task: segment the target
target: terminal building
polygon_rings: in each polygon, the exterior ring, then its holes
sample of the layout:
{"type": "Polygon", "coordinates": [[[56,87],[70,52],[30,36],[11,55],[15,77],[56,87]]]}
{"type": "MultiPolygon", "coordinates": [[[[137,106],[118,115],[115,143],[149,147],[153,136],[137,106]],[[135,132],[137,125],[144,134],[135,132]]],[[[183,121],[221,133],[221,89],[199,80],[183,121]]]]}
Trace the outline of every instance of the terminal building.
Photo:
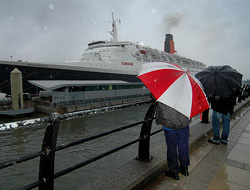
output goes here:
{"type": "Polygon", "coordinates": [[[106,107],[130,103],[136,103],[145,101],[149,101],[151,99],[150,92],[144,85],[142,82],[130,82],[110,80],[107,81],[103,80],[80,81],[72,80],[74,81],[54,80],[30,80],[29,82],[33,85],[40,89],[44,90],[39,92],[39,99],[35,99],[36,105],[36,109],[41,112],[48,113],[55,112],[64,113],[106,107]]]}

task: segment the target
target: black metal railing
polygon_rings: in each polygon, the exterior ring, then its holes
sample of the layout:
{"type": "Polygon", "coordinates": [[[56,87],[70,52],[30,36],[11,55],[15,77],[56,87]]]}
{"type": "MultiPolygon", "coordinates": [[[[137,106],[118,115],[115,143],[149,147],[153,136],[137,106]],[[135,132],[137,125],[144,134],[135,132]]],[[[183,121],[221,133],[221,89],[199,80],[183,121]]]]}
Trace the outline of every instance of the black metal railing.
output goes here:
{"type": "Polygon", "coordinates": [[[155,103],[152,103],[147,112],[145,117],[143,121],[141,121],[111,130],[92,136],[84,138],[65,144],[57,146],[56,145],[58,133],[61,117],[58,113],[52,113],[50,117],[48,117],[48,124],[45,132],[42,146],[41,151],[29,154],[19,158],[10,160],[0,163],[0,169],[12,166],[16,164],[28,161],[35,158],[40,157],[40,161],[39,170],[38,180],[27,185],[20,189],[32,189],[38,186],[40,190],[47,189],[54,189],[54,179],[58,178],[71,172],[107,156],[125,148],[138,142],[139,142],[138,155],[135,159],[142,161],[148,161],[152,159],[150,155],[150,136],[154,135],[163,130],[160,129],[151,133],[151,128],[154,117],[156,105],[155,103]],[[56,151],[58,151],[77,145],[96,139],[137,126],[142,124],[140,135],[140,137],[129,142],[125,144],[119,146],[108,151],[72,166],[58,172],[54,174],[55,156],[56,151]]]}
{"type": "Polygon", "coordinates": [[[250,94],[250,85],[245,85],[241,88],[240,93],[240,95],[238,97],[238,102],[241,102],[241,100],[245,100],[246,97],[247,99],[250,94]]]}

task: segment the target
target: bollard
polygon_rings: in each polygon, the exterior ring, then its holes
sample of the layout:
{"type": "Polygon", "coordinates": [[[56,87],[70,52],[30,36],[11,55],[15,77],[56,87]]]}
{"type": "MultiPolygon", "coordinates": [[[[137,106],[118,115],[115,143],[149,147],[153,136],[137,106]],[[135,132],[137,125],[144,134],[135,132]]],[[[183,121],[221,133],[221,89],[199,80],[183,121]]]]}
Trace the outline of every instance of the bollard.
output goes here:
{"type": "Polygon", "coordinates": [[[42,146],[42,150],[47,152],[46,155],[41,156],[40,160],[39,175],[39,180],[43,182],[40,186],[39,184],[39,190],[43,190],[48,189],[53,190],[54,188],[54,170],[55,152],[56,144],[58,133],[60,119],[58,113],[52,113],[50,119],[50,123],[47,127],[45,132],[42,146]]]}
{"type": "Polygon", "coordinates": [[[149,108],[146,114],[144,121],[142,125],[140,136],[139,146],[138,151],[138,155],[136,158],[137,160],[144,161],[149,161],[153,158],[150,155],[150,135],[152,124],[152,123],[154,116],[156,108],[156,102],[153,102],[149,108]]]}

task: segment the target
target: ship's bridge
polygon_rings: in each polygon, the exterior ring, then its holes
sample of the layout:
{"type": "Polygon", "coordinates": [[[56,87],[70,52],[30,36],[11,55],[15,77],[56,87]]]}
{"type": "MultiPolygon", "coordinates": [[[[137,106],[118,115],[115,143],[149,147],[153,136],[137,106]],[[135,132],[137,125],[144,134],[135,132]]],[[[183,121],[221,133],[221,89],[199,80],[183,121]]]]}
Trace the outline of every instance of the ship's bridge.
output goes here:
{"type": "Polygon", "coordinates": [[[88,46],[89,46],[82,55],[82,60],[93,61],[108,59],[110,60],[112,59],[117,60],[118,58],[120,59],[124,59],[124,61],[133,61],[130,59],[134,59],[135,58],[130,55],[135,51],[137,45],[134,43],[126,41],[118,42],[112,42],[98,41],[94,41],[96,42],[89,43],[88,46]]]}
{"type": "Polygon", "coordinates": [[[85,50],[91,49],[103,47],[113,47],[111,46],[119,47],[123,47],[129,45],[133,45],[133,43],[131,42],[126,41],[118,42],[113,42],[101,41],[98,41],[94,42],[88,44],[88,49],[85,50]]]}

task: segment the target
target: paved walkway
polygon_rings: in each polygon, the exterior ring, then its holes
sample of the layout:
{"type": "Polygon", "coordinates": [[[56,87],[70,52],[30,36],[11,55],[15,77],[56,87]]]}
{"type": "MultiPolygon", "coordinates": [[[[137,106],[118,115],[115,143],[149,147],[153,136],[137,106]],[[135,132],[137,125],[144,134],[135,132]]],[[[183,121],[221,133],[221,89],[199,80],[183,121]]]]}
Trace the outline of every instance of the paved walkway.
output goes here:
{"type": "Polygon", "coordinates": [[[242,111],[232,120],[230,133],[229,137],[229,141],[227,145],[219,144],[221,145],[214,145],[207,142],[207,138],[202,141],[201,144],[190,153],[191,164],[189,168],[190,175],[186,177],[180,174],[180,180],[177,181],[167,177],[163,173],[159,176],[149,185],[144,189],[148,190],[179,189],[205,190],[206,189],[212,190],[217,189],[236,189],[245,190],[250,189],[250,107],[248,106],[242,111]]]}

